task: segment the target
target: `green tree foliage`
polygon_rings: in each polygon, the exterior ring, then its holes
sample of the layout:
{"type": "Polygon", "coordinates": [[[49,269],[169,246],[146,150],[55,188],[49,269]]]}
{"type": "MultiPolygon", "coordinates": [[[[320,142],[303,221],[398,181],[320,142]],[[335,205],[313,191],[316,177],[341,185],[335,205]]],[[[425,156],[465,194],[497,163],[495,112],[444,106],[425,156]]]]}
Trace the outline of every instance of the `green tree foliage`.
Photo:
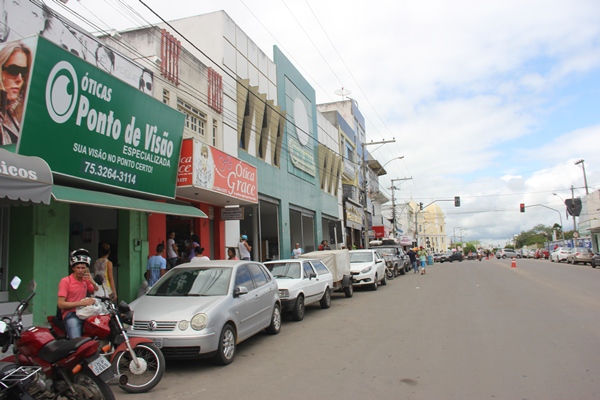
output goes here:
{"type": "MultiPolygon", "coordinates": [[[[522,248],[525,246],[532,247],[536,247],[541,245],[547,241],[552,239],[552,233],[557,225],[560,230],[560,226],[556,223],[554,227],[549,227],[542,224],[535,225],[535,227],[528,231],[524,231],[517,235],[515,239],[515,248],[522,248]]],[[[565,235],[566,238],[566,232],[565,235]]]]}

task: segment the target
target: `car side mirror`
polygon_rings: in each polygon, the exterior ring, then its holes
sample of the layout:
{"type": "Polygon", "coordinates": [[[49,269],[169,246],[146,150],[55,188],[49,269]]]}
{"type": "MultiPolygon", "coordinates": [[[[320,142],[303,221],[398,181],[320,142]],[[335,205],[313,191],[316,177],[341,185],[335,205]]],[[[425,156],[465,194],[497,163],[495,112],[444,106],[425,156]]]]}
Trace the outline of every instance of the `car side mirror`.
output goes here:
{"type": "Polygon", "coordinates": [[[235,288],[234,293],[234,297],[238,297],[242,295],[248,294],[249,291],[248,290],[245,286],[239,286],[235,288]]]}
{"type": "Polygon", "coordinates": [[[316,278],[317,276],[315,272],[310,272],[309,275],[309,279],[316,278]]]}
{"type": "Polygon", "coordinates": [[[383,262],[383,259],[376,259],[376,262],[379,263],[383,262]]]}

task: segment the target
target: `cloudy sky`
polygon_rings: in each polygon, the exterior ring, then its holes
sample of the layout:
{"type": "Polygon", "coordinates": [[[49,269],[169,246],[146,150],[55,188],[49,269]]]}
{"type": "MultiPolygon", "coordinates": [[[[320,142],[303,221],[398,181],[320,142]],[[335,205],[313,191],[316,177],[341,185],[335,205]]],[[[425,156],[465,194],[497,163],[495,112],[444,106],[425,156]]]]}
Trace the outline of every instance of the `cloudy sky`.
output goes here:
{"type": "MultiPolygon", "coordinates": [[[[574,229],[571,217],[567,221],[561,199],[571,197],[571,185],[576,198],[585,194],[583,169],[574,163],[583,158],[590,192],[600,189],[600,2],[596,0],[506,0],[498,1],[452,0],[387,1],[243,0],[200,1],[195,0],[70,0],[66,6],[104,29],[123,29],[158,20],[145,5],[167,20],[224,9],[265,53],[272,57],[272,45],[278,45],[313,86],[319,103],[341,100],[334,92],[342,87],[350,91],[366,118],[367,140],[380,141],[395,138],[395,143],[368,147],[381,164],[403,154],[405,159],[391,161],[386,167],[388,173],[380,182],[389,194],[390,179],[409,177],[395,193],[397,203],[412,199],[424,203],[461,196],[461,208],[455,208],[452,202],[438,202],[446,214],[447,232],[462,228],[464,239],[504,245],[513,235],[541,224],[563,223],[565,230],[574,229]],[[519,203],[526,203],[526,213],[519,213],[519,203]],[[533,205],[540,204],[559,211],[533,205]]],[[[55,0],[51,7],[62,9],[55,0]]]]}

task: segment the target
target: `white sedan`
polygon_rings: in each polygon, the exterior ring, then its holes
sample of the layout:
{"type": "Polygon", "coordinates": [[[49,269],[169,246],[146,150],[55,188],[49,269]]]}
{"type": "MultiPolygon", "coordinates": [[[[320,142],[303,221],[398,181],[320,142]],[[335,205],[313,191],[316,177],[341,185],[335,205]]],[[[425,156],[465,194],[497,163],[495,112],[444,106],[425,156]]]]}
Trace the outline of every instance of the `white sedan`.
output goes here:
{"type": "Polygon", "coordinates": [[[550,260],[553,262],[557,262],[566,261],[567,257],[570,253],[570,249],[567,247],[559,247],[550,253],[550,260]]]}
{"type": "Polygon", "coordinates": [[[333,286],[333,275],[325,265],[319,259],[290,259],[265,262],[264,264],[270,271],[277,281],[283,312],[291,312],[292,319],[299,321],[304,318],[306,305],[319,301],[321,308],[325,309],[330,307],[331,301],[331,293],[333,286]]]}
{"type": "Polygon", "coordinates": [[[351,272],[353,280],[353,285],[358,286],[369,285],[373,291],[378,289],[378,283],[385,285],[387,284],[385,271],[385,262],[379,251],[367,249],[365,250],[350,250],[350,260],[351,272]]]}

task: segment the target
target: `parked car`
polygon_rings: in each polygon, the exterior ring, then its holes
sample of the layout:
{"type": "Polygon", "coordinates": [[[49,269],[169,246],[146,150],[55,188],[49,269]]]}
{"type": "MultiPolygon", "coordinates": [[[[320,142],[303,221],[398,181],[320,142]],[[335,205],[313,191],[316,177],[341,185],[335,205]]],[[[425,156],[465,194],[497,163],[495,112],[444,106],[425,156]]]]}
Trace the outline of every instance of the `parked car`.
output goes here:
{"type": "Polygon", "coordinates": [[[500,250],[496,253],[496,257],[501,259],[512,258],[514,257],[519,259],[522,258],[521,254],[514,250],[515,249],[506,248],[500,250]]]}
{"type": "Polygon", "coordinates": [[[566,259],[570,252],[570,249],[567,247],[559,247],[555,249],[550,253],[550,260],[553,262],[557,262],[566,261],[566,259]]]}
{"type": "Polygon", "coordinates": [[[591,261],[591,266],[594,268],[596,268],[596,266],[600,265],[600,253],[595,253],[592,258],[591,261]]]}
{"type": "Polygon", "coordinates": [[[281,325],[281,304],[278,293],[277,281],[262,263],[247,261],[221,261],[207,260],[183,264],[170,270],[143,296],[133,301],[130,306],[134,312],[134,320],[129,332],[130,336],[150,338],[161,349],[166,358],[194,358],[213,356],[216,363],[228,365],[234,360],[237,344],[266,329],[271,334],[279,333],[281,325]]]}
{"type": "Polygon", "coordinates": [[[591,266],[591,261],[594,254],[590,249],[578,247],[577,248],[573,248],[567,256],[566,262],[570,264],[577,264],[582,263],[584,264],[589,263],[591,266]]]}
{"type": "Polygon", "coordinates": [[[282,308],[282,312],[291,312],[291,316],[295,321],[299,321],[304,318],[306,306],[319,301],[321,308],[326,309],[330,307],[331,301],[331,291],[333,287],[333,277],[330,271],[320,260],[314,259],[289,259],[267,262],[263,263],[277,280],[282,308]]]}
{"type": "Polygon", "coordinates": [[[440,258],[440,263],[457,261],[462,262],[463,260],[463,256],[462,252],[458,251],[449,251],[441,255],[440,258]]]}
{"type": "Polygon", "coordinates": [[[440,262],[440,259],[443,254],[441,253],[435,253],[434,252],[433,257],[434,262],[440,262]]]}
{"type": "Polygon", "coordinates": [[[409,256],[405,253],[401,246],[397,245],[379,245],[377,246],[373,246],[373,249],[378,250],[384,259],[388,268],[393,268],[394,272],[394,277],[399,275],[403,275],[408,272],[412,269],[409,256]]]}
{"type": "Polygon", "coordinates": [[[364,250],[350,250],[350,264],[353,281],[353,285],[358,286],[369,285],[372,290],[377,290],[379,281],[383,285],[387,284],[385,272],[385,263],[383,258],[377,250],[368,249],[364,250]]]}
{"type": "Polygon", "coordinates": [[[535,260],[536,259],[548,259],[549,257],[549,251],[546,249],[537,249],[534,255],[535,260]]]}

